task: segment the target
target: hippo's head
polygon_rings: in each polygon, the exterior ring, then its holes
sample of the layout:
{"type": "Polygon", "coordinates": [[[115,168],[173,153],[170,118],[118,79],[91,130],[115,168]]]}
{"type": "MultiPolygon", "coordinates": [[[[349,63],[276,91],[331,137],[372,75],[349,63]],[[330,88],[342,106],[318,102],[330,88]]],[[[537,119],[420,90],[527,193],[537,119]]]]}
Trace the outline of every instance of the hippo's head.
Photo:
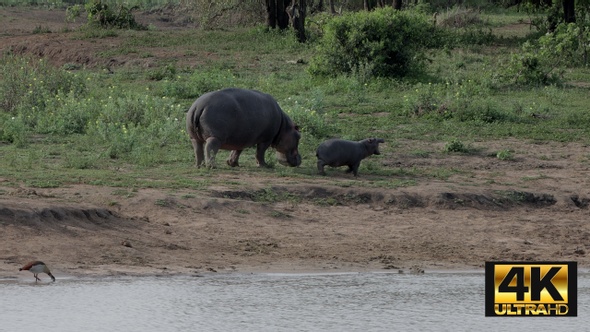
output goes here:
{"type": "Polygon", "coordinates": [[[380,155],[379,147],[379,143],[385,143],[384,139],[378,138],[369,138],[362,141],[362,142],[365,146],[367,148],[368,154],[369,156],[374,154],[375,155],[380,155]]]}
{"type": "Polygon", "coordinates": [[[299,131],[299,127],[291,123],[287,129],[280,133],[280,137],[277,144],[273,147],[277,150],[276,151],[277,158],[279,163],[285,166],[295,167],[301,165],[301,157],[298,151],[298,146],[301,136],[299,131]]]}

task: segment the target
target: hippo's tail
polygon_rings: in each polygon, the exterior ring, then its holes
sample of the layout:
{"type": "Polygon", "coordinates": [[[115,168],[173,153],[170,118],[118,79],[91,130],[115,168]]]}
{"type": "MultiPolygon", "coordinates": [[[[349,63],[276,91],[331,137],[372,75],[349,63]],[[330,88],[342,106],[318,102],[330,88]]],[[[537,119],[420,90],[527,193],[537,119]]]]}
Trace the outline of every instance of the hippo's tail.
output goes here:
{"type": "Polygon", "coordinates": [[[195,102],[187,112],[186,119],[186,126],[187,132],[191,138],[192,139],[196,139],[197,137],[197,132],[200,120],[200,118],[203,112],[203,108],[198,108],[195,102]]]}

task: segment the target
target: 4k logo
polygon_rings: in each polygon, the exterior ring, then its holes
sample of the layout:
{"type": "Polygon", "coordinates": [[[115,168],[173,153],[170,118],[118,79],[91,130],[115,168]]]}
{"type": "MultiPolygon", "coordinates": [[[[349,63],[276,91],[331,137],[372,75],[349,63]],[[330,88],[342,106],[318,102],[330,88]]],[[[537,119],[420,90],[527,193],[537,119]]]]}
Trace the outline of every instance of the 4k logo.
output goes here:
{"type": "Polygon", "coordinates": [[[485,269],[485,295],[486,301],[485,316],[577,316],[577,262],[486,262],[485,269]]]}

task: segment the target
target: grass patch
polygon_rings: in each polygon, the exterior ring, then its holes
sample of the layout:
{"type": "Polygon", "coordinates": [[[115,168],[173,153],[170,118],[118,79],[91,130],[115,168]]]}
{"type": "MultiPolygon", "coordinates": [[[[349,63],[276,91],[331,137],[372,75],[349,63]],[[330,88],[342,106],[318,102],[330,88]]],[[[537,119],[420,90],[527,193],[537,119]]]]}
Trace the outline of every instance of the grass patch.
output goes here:
{"type": "MultiPolygon", "coordinates": [[[[590,116],[587,109],[590,68],[566,68],[563,84],[520,86],[507,85],[496,75],[513,53],[521,50],[520,44],[528,35],[525,16],[517,13],[484,13],[471,24],[472,12],[461,13],[462,24],[492,29],[499,39],[493,44],[464,45],[428,51],[424,69],[413,75],[394,79],[372,78],[355,74],[314,78],[306,71],[318,45],[314,40],[307,44],[299,44],[292,34],[266,31],[262,28],[231,28],[213,31],[193,30],[144,30],[84,29],[68,33],[69,37],[90,39],[117,38],[120,45],[105,52],[101,56],[156,57],[159,49],[173,49],[189,57],[197,57],[199,62],[187,66],[176,59],[157,59],[149,69],[139,66],[112,67],[111,72],[69,64],[57,69],[44,60],[8,55],[0,59],[0,177],[38,187],[53,187],[71,184],[90,184],[117,187],[120,196],[132,195],[128,188],[161,188],[201,190],[218,181],[227,181],[229,185],[244,186],[243,182],[217,179],[219,173],[257,172],[278,178],[311,179],[316,177],[315,150],[319,143],[330,137],[358,140],[369,137],[382,137],[389,145],[383,156],[366,159],[361,165],[361,181],[336,180],[334,184],[344,187],[369,186],[395,188],[415,185],[422,178],[447,179],[462,170],[445,168],[405,169],[385,166],[381,159],[396,153],[398,141],[444,144],[443,153],[475,154],[477,150],[465,143],[506,139],[590,143],[590,116]],[[282,107],[301,127],[300,152],[304,163],[298,168],[286,168],[277,164],[272,151],[266,156],[272,170],[255,168],[254,149],[246,149],[240,159],[242,167],[237,170],[221,166],[218,170],[195,169],[191,147],[184,124],[184,114],[196,98],[205,92],[229,86],[257,89],[272,94],[282,107]]],[[[297,199],[269,188],[255,192],[255,200],[261,202],[293,201],[297,199]]],[[[440,152],[407,147],[407,154],[426,159],[440,152]]],[[[514,160],[513,151],[501,150],[494,156],[501,160],[514,160]]],[[[219,165],[228,155],[223,150],[217,157],[219,165]]],[[[41,24],[38,33],[45,33],[41,24]]],[[[333,204],[327,200],[318,204],[333,204]]]]}

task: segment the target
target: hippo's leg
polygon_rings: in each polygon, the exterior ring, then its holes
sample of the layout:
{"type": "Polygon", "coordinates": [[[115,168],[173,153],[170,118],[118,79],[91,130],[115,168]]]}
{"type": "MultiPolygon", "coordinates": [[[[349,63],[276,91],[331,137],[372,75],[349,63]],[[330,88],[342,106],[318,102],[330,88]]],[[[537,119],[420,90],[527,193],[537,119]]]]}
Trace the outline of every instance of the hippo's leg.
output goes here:
{"type": "Polygon", "coordinates": [[[211,168],[215,168],[215,157],[218,151],[221,146],[221,142],[216,138],[214,137],[210,137],[206,140],[205,149],[205,159],[207,166],[211,168]]]}
{"type": "Polygon", "coordinates": [[[258,167],[266,167],[268,166],[265,161],[265,153],[268,148],[271,144],[269,143],[264,142],[262,143],[257,144],[256,151],[256,159],[258,167]]]}
{"type": "Polygon", "coordinates": [[[195,156],[196,164],[195,166],[198,167],[202,166],[204,162],[204,155],[203,142],[199,142],[195,139],[191,139],[191,142],[193,146],[195,156]]]}
{"type": "Polygon", "coordinates": [[[228,159],[227,160],[227,164],[232,167],[236,167],[239,166],[238,160],[242,151],[243,150],[232,150],[230,155],[228,159]]]}
{"type": "Polygon", "coordinates": [[[317,164],[318,174],[322,175],[326,175],[325,170],[324,172],[324,167],[326,164],[323,160],[319,159],[318,158],[317,164]]]}
{"type": "Polygon", "coordinates": [[[349,164],[349,169],[347,170],[347,174],[348,173],[352,172],[355,177],[359,176],[358,175],[358,169],[360,165],[360,161],[354,164],[350,165],[349,164]]]}

